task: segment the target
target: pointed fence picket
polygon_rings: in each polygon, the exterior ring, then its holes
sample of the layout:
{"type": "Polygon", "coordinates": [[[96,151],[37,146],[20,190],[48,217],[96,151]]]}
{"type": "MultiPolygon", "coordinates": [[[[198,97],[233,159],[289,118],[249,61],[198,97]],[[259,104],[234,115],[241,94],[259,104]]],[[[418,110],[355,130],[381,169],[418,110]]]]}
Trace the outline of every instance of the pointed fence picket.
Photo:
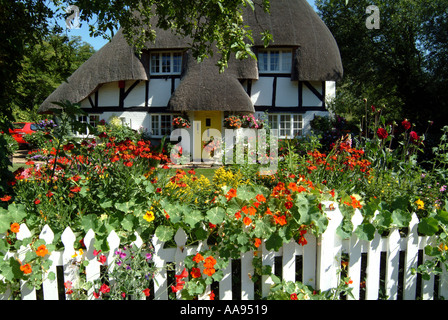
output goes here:
{"type": "MultiPolygon", "coordinates": [[[[448,274],[445,270],[440,276],[433,276],[427,281],[423,280],[411,271],[428,258],[422,249],[434,239],[429,237],[420,237],[417,232],[418,218],[414,213],[406,236],[400,235],[399,230],[393,230],[384,238],[376,232],[373,241],[359,240],[355,233],[348,239],[342,239],[337,235],[336,230],[342,220],[342,215],[334,203],[335,210],[327,211],[329,223],[325,233],[317,238],[310,234],[305,235],[308,245],[302,246],[295,242],[287,243],[277,252],[267,250],[264,242],[256,254],[261,257],[262,265],[271,267],[273,273],[286,281],[299,281],[323,291],[336,287],[341,279],[341,259],[348,259],[347,275],[352,281],[352,295],[346,299],[364,299],[368,300],[385,299],[399,299],[412,300],[420,297],[427,300],[448,297],[448,274]]],[[[21,285],[22,300],[31,300],[42,299],[46,300],[71,299],[70,295],[60,294],[66,290],[59,288],[65,281],[71,281],[75,287],[80,280],[79,267],[75,260],[80,258],[74,247],[76,236],[69,227],[60,235],[64,250],[51,252],[48,258],[54,262],[44,276],[41,292],[38,294],[35,289],[29,289],[23,281],[21,285]],[[52,280],[47,276],[51,272],[58,275],[57,279],[52,280]],[[63,273],[56,271],[62,267],[63,273]]],[[[185,257],[208,249],[207,242],[202,242],[193,246],[187,246],[188,237],[184,230],[179,229],[174,238],[177,247],[165,248],[165,244],[154,235],[151,241],[154,247],[153,262],[158,271],[154,276],[151,300],[167,300],[173,278],[165,268],[168,263],[174,263],[174,272],[178,274],[183,271],[185,257]]],[[[233,262],[223,270],[223,279],[214,287],[218,289],[215,299],[226,300],[236,299],[250,300],[260,296],[266,298],[274,281],[269,276],[263,275],[258,286],[252,281],[254,252],[250,251],[245,253],[238,259],[240,274],[235,274],[233,262]],[[235,280],[240,280],[238,293],[235,288],[235,280]]],[[[95,233],[89,229],[84,238],[85,249],[84,258],[89,262],[85,269],[86,281],[93,281],[100,278],[102,272],[106,272],[104,266],[110,270],[114,268],[114,253],[120,246],[120,239],[116,232],[112,230],[107,239],[110,250],[104,254],[108,257],[103,267],[94,251],[95,233]]],[[[48,244],[54,242],[54,232],[46,225],[39,236],[48,244]]],[[[16,252],[8,252],[5,258],[14,257],[20,260],[24,258],[30,247],[22,247],[16,252]]],[[[18,239],[24,239],[32,235],[24,223],[17,235],[18,239]]],[[[357,210],[352,219],[354,229],[364,221],[361,213],[357,210]]],[[[137,233],[133,244],[139,247],[144,243],[137,233]]],[[[208,299],[211,289],[209,285],[204,293],[198,299],[208,299]]],[[[93,289],[89,289],[88,296],[93,299],[93,289]]],[[[8,299],[7,292],[0,299],[8,299]]],[[[181,298],[178,292],[175,298],[181,298]]],[[[112,284],[115,279],[109,278],[112,284]]]]}

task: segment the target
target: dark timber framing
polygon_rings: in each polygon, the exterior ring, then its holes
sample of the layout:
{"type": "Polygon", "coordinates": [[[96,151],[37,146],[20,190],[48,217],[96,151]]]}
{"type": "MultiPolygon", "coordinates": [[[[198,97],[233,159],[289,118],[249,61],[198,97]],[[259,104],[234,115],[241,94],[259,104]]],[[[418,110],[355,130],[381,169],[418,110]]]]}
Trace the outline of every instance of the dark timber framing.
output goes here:
{"type": "MultiPolygon", "coordinates": [[[[255,110],[258,111],[277,112],[290,112],[303,113],[307,111],[326,111],[325,96],[326,98],[326,82],[324,81],[321,82],[322,89],[320,91],[313,86],[309,81],[298,81],[298,96],[297,106],[292,106],[280,107],[276,106],[277,92],[277,78],[281,77],[283,78],[287,77],[291,77],[291,74],[263,73],[259,77],[273,78],[272,99],[271,105],[255,105],[255,110]],[[307,106],[303,104],[303,94],[304,86],[307,88],[321,101],[322,105],[320,106],[307,106]]],[[[252,94],[252,90],[253,80],[247,80],[246,87],[246,91],[249,96],[253,95],[252,94]]]]}

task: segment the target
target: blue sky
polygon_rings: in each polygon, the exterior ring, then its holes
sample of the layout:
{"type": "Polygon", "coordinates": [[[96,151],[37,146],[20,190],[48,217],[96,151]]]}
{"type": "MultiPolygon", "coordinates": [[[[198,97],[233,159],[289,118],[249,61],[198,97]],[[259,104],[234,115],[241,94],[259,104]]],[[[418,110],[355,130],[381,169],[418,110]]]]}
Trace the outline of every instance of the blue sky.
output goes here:
{"type": "MultiPolygon", "coordinates": [[[[89,36],[89,31],[87,23],[83,23],[81,27],[78,29],[67,29],[67,35],[70,36],[81,36],[82,40],[89,43],[90,44],[96,49],[94,50],[98,50],[109,41],[107,40],[106,40],[101,37],[96,37],[94,38],[89,36]]],[[[307,0],[310,4],[316,11],[316,8],[314,4],[315,0],[307,0]]],[[[62,25],[64,25],[64,22],[62,22],[62,25]]],[[[82,10],[81,13],[82,15],[82,10]]]]}

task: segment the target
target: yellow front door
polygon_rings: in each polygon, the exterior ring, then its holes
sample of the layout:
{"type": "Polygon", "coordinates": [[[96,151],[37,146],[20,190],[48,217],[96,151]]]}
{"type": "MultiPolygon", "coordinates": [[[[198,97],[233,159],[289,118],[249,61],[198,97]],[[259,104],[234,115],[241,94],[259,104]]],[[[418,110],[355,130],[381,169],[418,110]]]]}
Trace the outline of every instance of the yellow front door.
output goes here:
{"type": "Polygon", "coordinates": [[[208,142],[210,139],[219,137],[221,139],[222,131],[222,111],[194,111],[193,132],[193,142],[194,146],[193,151],[193,160],[197,162],[202,161],[203,157],[203,142],[208,142]]]}

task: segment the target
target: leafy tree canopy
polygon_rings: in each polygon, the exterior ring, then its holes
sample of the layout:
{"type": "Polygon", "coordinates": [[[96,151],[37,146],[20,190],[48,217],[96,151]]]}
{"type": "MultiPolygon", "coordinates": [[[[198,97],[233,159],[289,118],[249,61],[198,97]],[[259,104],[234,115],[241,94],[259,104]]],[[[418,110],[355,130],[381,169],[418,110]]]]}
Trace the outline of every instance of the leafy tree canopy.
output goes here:
{"type": "Polygon", "coordinates": [[[316,4],[319,14],[334,36],[340,49],[344,70],[344,80],[338,86],[338,109],[350,113],[358,119],[364,112],[363,98],[367,98],[370,103],[380,107],[384,105],[384,110],[391,118],[406,117],[426,128],[427,120],[434,120],[436,125],[442,126],[447,115],[448,39],[448,0],[361,0],[357,1],[335,0],[317,0],[316,4]],[[370,29],[366,27],[366,19],[371,15],[365,11],[370,4],[378,7],[380,16],[380,29],[370,29]]]}

